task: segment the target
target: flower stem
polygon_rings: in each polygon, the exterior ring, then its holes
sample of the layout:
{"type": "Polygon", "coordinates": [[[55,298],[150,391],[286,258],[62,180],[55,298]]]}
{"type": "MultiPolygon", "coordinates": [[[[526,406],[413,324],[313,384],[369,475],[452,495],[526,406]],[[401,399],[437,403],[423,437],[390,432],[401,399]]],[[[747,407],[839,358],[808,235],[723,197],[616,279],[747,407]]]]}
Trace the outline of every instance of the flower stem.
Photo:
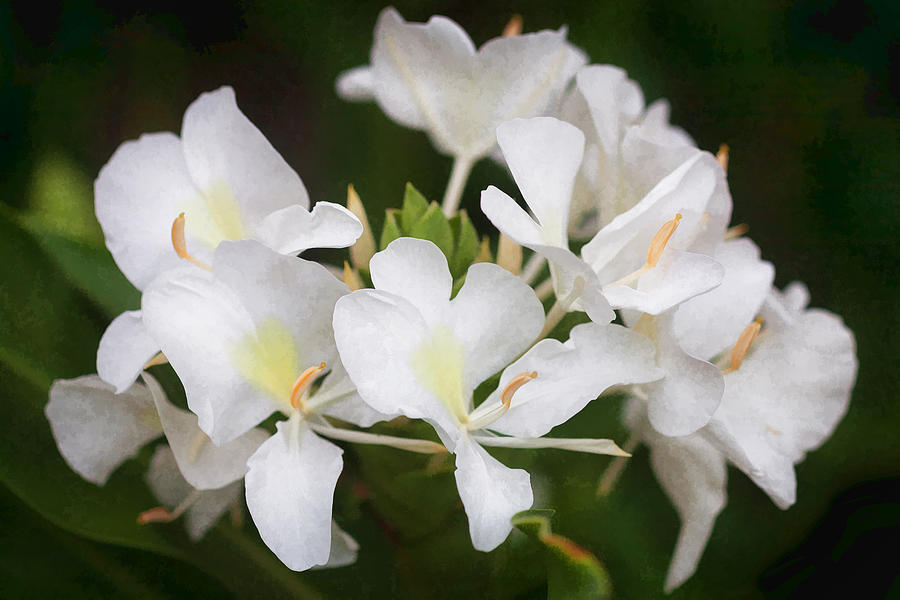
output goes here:
{"type": "Polygon", "coordinates": [[[474,162],[471,158],[463,156],[456,156],[454,161],[449,181],[443,198],[442,207],[444,213],[447,217],[451,217],[456,214],[464,188],[474,162]]]}

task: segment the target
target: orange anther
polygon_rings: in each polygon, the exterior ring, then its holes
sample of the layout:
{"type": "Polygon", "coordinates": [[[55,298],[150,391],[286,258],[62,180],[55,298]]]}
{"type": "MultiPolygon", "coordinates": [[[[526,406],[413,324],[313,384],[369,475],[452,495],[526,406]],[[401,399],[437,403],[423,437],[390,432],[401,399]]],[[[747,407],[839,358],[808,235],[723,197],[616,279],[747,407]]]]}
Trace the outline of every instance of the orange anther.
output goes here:
{"type": "Polygon", "coordinates": [[[171,230],[171,238],[173,247],[179,258],[185,259],[202,268],[211,271],[211,267],[205,263],[193,257],[187,250],[185,236],[185,215],[183,211],[173,222],[171,230]]]}
{"type": "Polygon", "coordinates": [[[137,518],[137,523],[143,525],[151,523],[164,523],[172,521],[175,517],[172,512],[163,507],[155,507],[139,514],[137,518]]]}
{"type": "Polygon", "coordinates": [[[649,269],[655,267],[668,242],[676,230],[682,217],[679,212],[674,218],[663,224],[654,236],[650,244],[648,251],[646,265],[649,269]]]}
{"type": "Polygon", "coordinates": [[[537,371],[533,371],[531,372],[524,372],[514,376],[504,388],[501,394],[501,403],[508,409],[511,403],[513,396],[517,390],[530,381],[537,377],[537,371]]]}
{"type": "Polygon", "coordinates": [[[513,37],[521,34],[523,26],[523,17],[519,14],[514,14],[504,28],[502,34],[503,37],[513,37]]]}
{"type": "Polygon", "coordinates": [[[316,378],[326,367],[326,363],[322,362],[317,366],[312,366],[303,371],[293,384],[290,396],[290,403],[293,408],[299,410],[303,410],[303,395],[316,378]]]}
{"type": "Polygon", "coordinates": [[[758,316],[756,320],[745,328],[740,335],[733,349],[731,354],[729,367],[722,372],[726,373],[730,373],[738,370],[752,343],[760,331],[762,324],[762,319],[758,316]]]}
{"type": "Polygon", "coordinates": [[[729,146],[726,144],[721,144],[716,155],[716,159],[725,171],[727,172],[728,167],[729,155],[729,146]]]}

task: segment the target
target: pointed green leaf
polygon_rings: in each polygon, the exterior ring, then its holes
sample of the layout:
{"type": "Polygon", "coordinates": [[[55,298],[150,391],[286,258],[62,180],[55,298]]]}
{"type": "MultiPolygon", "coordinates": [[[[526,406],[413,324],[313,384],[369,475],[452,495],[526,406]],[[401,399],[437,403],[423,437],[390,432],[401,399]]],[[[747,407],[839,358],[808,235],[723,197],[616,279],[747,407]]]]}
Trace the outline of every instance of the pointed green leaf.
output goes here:
{"type": "Polygon", "coordinates": [[[452,258],[454,245],[452,229],[438,202],[432,202],[422,216],[407,233],[412,237],[431,241],[441,249],[449,262],[452,258]]]}
{"type": "Polygon", "coordinates": [[[380,239],[380,248],[383,250],[394,240],[402,236],[402,232],[398,223],[396,215],[399,211],[396,209],[387,209],[386,212],[384,225],[380,239]]]}
{"type": "Polygon", "coordinates": [[[606,570],[594,555],[565,537],[552,533],[550,522],[554,510],[527,510],[519,513],[512,518],[512,524],[544,545],[547,563],[548,585],[548,598],[554,600],[558,599],[575,600],[579,599],[592,600],[610,598],[612,594],[612,586],[606,570]]]}
{"type": "Polygon", "coordinates": [[[478,255],[480,248],[479,236],[467,215],[466,210],[461,210],[449,221],[455,242],[454,252],[450,264],[451,272],[455,279],[463,276],[468,268],[474,261],[478,255]]]}
{"type": "Polygon", "coordinates": [[[400,221],[402,231],[407,232],[411,231],[413,227],[424,215],[428,208],[428,201],[411,183],[407,183],[405,190],[402,211],[401,210],[400,221]]]}

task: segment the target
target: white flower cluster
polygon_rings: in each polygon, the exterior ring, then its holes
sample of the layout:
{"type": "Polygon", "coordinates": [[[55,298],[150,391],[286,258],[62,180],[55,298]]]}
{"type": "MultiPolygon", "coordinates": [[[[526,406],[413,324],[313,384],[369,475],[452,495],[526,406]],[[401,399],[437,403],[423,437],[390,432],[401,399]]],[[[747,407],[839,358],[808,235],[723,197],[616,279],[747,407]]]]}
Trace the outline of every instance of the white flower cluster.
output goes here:
{"type": "Polygon", "coordinates": [[[190,535],[200,537],[239,498],[243,479],[248,509],[266,545],[293,570],[353,563],[358,545],[332,520],[332,499],[343,465],[341,448],[324,438],[456,455],[456,479],[475,549],[490,551],[509,535],[512,515],[533,505],[530,475],[499,463],[483,447],[552,448],[627,456],[612,440],[543,437],[612,387],[629,395],[625,421],[634,434],[626,449],[647,443],[654,471],[683,520],[666,587],[672,590],[693,573],[725,500],[726,464],[736,465],[784,509],[796,500],[794,466],[829,436],[847,408],[856,370],[854,338],[836,315],[807,307],[807,292],[801,284],[773,290],[774,270],[738,229],[728,229],[731,209],[723,151],[717,158],[697,148],[684,132],[670,125],[664,101],[645,107],[641,89],[618,68],[592,64],[565,40],[565,30],[522,34],[514,28],[477,50],[462,28],[442,16],[414,25],[387,8],[378,19],[370,63],[340,77],[337,91],[348,99],[374,99],[393,120],[428,133],[438,150],[455,157],[443,211],[455,214],[471,164],[489,154],[508,165],[528,210],[493,185],[481,193],[481,209],[504,236],[500,244],[534,251],[520,276],[521,260],[474,263],[457,293],[444,253],[430,241],[401,237],[370,258],[371,288],[352,291],[326,267],[295,256],[307,248],[343,248],[370,234],[351,211],[323,201],[311,211],[303,182],[238,108],[230,87],[202,95],[186,110],[181,136],[151,133],[121,146],[100,173],[95,186],[96,213],[117,266],[143,294],[140,310],[123,313],[108,327],[97,354],[98,375],[54,383],[46,411],[62,456],[84,478],[102,485],[120,463],[163,433],[169,445],[157,447],[146,480],[165,506],[141,514],[143,522],[171,520],[186,511],[190,535]],[[373,434],[361,429],[400,415],[432,424],[441,443],[373,434]],[[169,361],[184,385],[189,412],[173,405],[145,367],[169,361]],[[585,311],[591,321],[572,328],[565,343],[546,337],[568,311],[585,311]],[[499,386],[483,403],[474,407],[473,390],[499,372],[499,386]],[[275,433],[257,426],[273,414],[280,415],[275,433]],[[575,239],[587,240],[578,255],[569,249],[575,239]],[[556,298],[546,316],[540,300],[556,298]],[[546,260],[551,278],[538,284],[546,260]]]}

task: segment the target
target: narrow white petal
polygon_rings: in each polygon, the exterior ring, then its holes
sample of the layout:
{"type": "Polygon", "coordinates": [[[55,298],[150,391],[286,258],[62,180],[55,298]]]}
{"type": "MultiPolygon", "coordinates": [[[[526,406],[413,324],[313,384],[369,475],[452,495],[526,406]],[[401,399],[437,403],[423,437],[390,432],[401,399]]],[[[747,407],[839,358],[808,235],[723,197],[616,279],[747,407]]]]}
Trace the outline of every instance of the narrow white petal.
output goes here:
{"type": "Polygon", "coordinates": [[[596,134],[607,155],[615,155],[624,128],[636,120],[644,108],[643,94],[637,84],[627,78],[625,71],[620,68],[609,65],[594,65],[581,69],[576,76],[576,86],[584,97],[589,108],[596,134]]]}
{"type": "Polygon", "coordinates": [[[630,455],[622,450],[613,440],[605,439],[571,438],[546,438],[542,437],[530,438],[473,435],[473,439],[483,446],[530,449],[556,449],[604,455],[622,456],[626,457],[630,455]]]}
{"type": "Polygon", "coordinates": [[[62,456],[73,470],[86,479],[98,485],[103,485],[112,473],[121,463],[137,454],[141,447],[161,434],[162,430],[151,396],[144,385],[135,384],[120,394],[116,394],[114,388],[93,374],[70,380],[56,380],[50,388],[50,399],[44,410],[62,456]]]}
{"type": "Polygon", "coordinates": [[[200,95],[186,110],[182,127],[182,136],[184,156],[193,180],[205,195],[229,194],[239,208],[241,220],[247,224],[257,223],[270,213],[289,205],[299,204],[305,208],[309,205],[308,195],[300,178],[262,134],[238,108],[233,89],[227,86],[200,95]]]}
{"type": "Polygon", "coordinates": [[[584,148],[584,134],[574,126],[551,117],[536,117],[529,119],[517,119],[503,123],[497,129],[497,139],[505,158],[525,201],[541,224],[543,243],[566,247],[569,209],[575,178],[582,160],[584,148]]]}
{"type": "Polygon", "coordinates": [[[536,223],[532,217],[509,196],[494,186],[490,186],[481,193],[481,209],[498,230],[511,239],[524,246],[529,247],[543,242],[541,227],[536,223]]]}
{"type": "Polygon", "coordinates": [[[331,534],[331,548],[329,557],[327,563],[321,567],[314,567],[314,569],[323,568],[334,568],[351,565],[356,562],[359,545],[353,538],[338,526],[336,522],[332,521],[331,534]]]}
{"type": "Polygon", "coordinates": [[[292,205],[276,211],[265,217],[256,231],[255,237],[261,241],[268,247],[282,254],[297,254],[311,248],[343,248],[352,245],[362,233],[362,225],[355,215],[342,206],[328,202],[317,202],[311,212],[300,205],[292,205]]]}
{"type": "Polygon", "coordinates": [[[368,66],[361,66],[347,70],[340,74],[336,82],[336,89],[337,93],[342,99],[350,101],[363,101],[374,100],[374,82],[371,68],[368,66]]]}
{"type": "Polygon", "coordinates": [[[510,469],[492,457],[477,443],[468,436],[463,436],[455,450],[457,467],[455,474],[457,485],[469,522],[469,529],[474,548],[486,552],[494,549],[504,541],[512,529],[510,519],[516,513],[531,507],[533,499],[529,473],[520,469],[510,469]]]}
{"type": "Polygon", "coordinates": [[[127,311],[116,317],[108,327],[101,338],[97,353],[97,371],[100,378],[115,387],[117,393],[121,393],[133,384],[146,365],[159,351],[159,346],[149,335],[143,323],[140,311],[127,311]]]}
{"type": "Polygon", "coordinates": [[[122,273],[141,291],[160,273],[179,264],[179,259],[172,247],[171,236],[172,223],[179,213],[195,201],[199,193],[190,176],[183,156],[181,141],[172,133],[143,134],[138,140],[122,143],[101,171],[94,185],[95,212],[106,238],[106,244],[122,273]]]}
{"type": "Polygon", "coordinates": [[[408,238],[400,238],[390,243],[386,249],[375,254],[370,261],[370,268],[373,284],[379,290],[395,294],[405,299],[418,309],[427,322],[432,323],[441,316],[438,307],[445,306],[449,300],[452,286],[452,279],[445,255],[430,241],[408,238]]]}
{"type": "Polygon", "coordinates": [[[248,462],[249,470],[245,479],[247,503],[251,515],[264,542],[286,566],[297,572],[329,562],[332,542],[332,504],[335,486],[342,469],[342,449],[318,437],[296,414],[290,419],[277,424],[277,433],[264,443],[248,462]]]}
{"type": "Polygon", "coordinates": [[[220,446],[215,446],[204,432],[199,428],[197,416],[173,405],[166,397],[164,392],[156,380],[146,372],[142,377],[152,395],[167,439],[183,476],[196,489],[207,490],[220,488],[243,477],[247,470],[247,460],[268,437],[268,433],[262,429],[254,428],[228,443],[220,446]]]}

